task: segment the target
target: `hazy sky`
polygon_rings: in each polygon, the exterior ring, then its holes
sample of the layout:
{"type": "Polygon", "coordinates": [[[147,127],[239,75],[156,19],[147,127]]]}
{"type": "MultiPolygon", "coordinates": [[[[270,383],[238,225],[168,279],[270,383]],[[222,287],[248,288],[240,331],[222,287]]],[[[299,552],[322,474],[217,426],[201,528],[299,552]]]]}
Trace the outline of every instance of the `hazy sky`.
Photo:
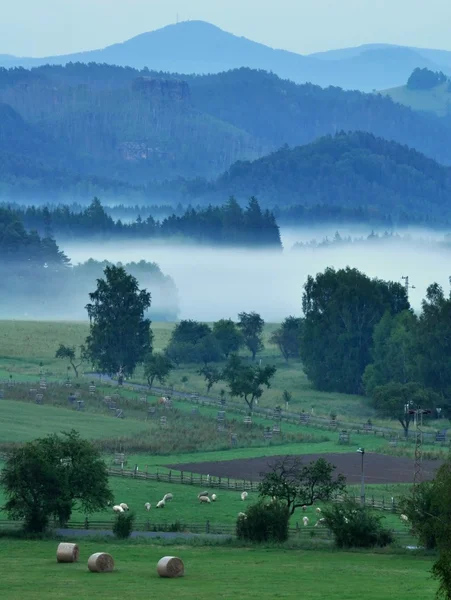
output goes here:
{"type": "Polygon", "coordinates": [[[305,53],[375,42],[380,42],[438,48],[451,50],[451,37],[448,32],[451,21],[451,2],[446,0],[133,0],[2,0],[0,24],[0,53],[33,56],[41,56],[100,48],[118,41],[123,41],[137,34],[175,22],[178,14],[180,20],[196,19],[209,21],[226,30],[275,47],[305,53]]]}

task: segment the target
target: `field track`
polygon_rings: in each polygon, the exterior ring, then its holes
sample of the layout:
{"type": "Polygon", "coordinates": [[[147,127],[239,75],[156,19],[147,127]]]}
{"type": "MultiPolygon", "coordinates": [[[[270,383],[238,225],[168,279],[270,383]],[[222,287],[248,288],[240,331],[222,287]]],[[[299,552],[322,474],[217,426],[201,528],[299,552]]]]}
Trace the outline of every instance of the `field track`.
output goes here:
{"type": "MultiPolygon", "coordinates": [[[[241,459],[226,461],[165,465],[169,468],[176,470],[227,478],[250,480],[258,480],[262,472],[268,471],[270,467],[279,457],[261,457],[249,459],[241,459]]],[[[364,459],[365,481],[369,484],[379,484],[412,483],[414,472],[414,461],[409,458],[391,456],[373,453],[366,453],[364,459]]],[[[348,483],[353,484],[359,483],[361,479],[361,454],[356,453],[311,454],[304,456],[304,462],[308,463],[323,457],[337,467],[336,472],[345,475],[348,483]]],[[[422,474],[422,480],[429,480],[433,478],[436,470],[440,465],[441,461],[423,461],[422,474]]]]}

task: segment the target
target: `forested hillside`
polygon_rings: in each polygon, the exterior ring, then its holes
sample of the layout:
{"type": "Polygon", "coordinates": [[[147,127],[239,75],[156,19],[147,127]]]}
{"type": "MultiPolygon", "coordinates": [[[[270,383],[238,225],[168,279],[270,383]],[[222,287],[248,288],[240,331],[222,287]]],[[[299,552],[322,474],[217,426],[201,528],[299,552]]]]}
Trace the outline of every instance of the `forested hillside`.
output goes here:
{"type": "MultiPolygon", "coordinates": [[[[0,154],[0,190],[4,199],[53,201],[66,200],[72,191],[75,199],[88,201],[96,194],[103,198],[152,204],[164,202],[190,201],[217,189],[221,195],[214,201],[221,202],[233,193],[259,196],[266,201],[274,190],[274,182],[268,181],[269,173],[263,175],[268,188],[248,180],[242,189],[236,178],[243,168],[238,164],[220,180],[219,188],[206,182],[217,178],[238,161],[250,161],[276,151],[286,144],[293,146],[303,145],[338,131],[363,131],[407,145],[444,164],[451,164],[451,119],[416,112],[380,95],[344,91],[338,88],[323,89],[309,84],[297,85],[266,72],[241,69],[217,75],[183,77],[104,65],[71,64],[67,66],[42,67],[29,71],[22,69],[0,70],[0,154]]],[[[340,165],[329,163],[326,176],[318,177],[318,169],[312,168],[311,182],[294,195],[286,181],[278,185],[278,198],[271,207],[286,199],[297,202],[355,205],[357,193],[342,174],[343,167],[355,174],[361,171],[358,153],[352,151],[340,165]]],[[[399,167],[403,157],[394,160],[398,167],[386,166],[377,176],[369,200],[359,198],[358,206],[379,203],[379,197],[388,205],[409,205],[412,186],[417,209],[428,200],[426,183],[403,183],[407,176],[399,167]],[[380,191],[392,189],[392,200],[384,199],[380,191]]],[[[315,162],[320,146],[312,145],[293,153],[315,162]]],[[[265,159],[271,165],[277,157],[289,156],[283,151],[265,159]]],[[[359,188],[360,193],[368,191],[363,180],[359,188]]],[[[430,183],[431,194],[436,194],[436,184],[430,183]]],[[[434,202],[441,203],[440,190],[434,202]]],[[[399,152],[388,145],[391,154],[399,152]]]]}
{"type": "Polygon", "coordinates": [[[358,206],[373,207],[395,216],[407,210],[411,215],[449,216],[451,212],[451,168],[442,166],[414,150],[363,132],[343,133],[322,138],[311,144],[294,148],[284,148],[268,156],[252,162],[236,163],[206,191],[206,195],[232,193],[238,198],[254,194],[267,205],[277,200],[278,205],[300,204],[313,206],[321,204],[351,208],[358,206]]]}

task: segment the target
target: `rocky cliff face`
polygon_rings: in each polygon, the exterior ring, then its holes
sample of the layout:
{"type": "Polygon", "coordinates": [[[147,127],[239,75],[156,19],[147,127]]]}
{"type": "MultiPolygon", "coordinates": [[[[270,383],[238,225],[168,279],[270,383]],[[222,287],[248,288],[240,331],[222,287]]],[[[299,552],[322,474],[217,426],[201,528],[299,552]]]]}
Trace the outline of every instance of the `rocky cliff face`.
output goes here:
{"type": "Polygon", "coordinates": [[[161,79],[149,77],[137,77],[132,84],[132,89],[137,92],[147,97],[154,102],[175,102],[191,104],[191,93],[188,83],[184,81],[173,79],[161,79]]]}

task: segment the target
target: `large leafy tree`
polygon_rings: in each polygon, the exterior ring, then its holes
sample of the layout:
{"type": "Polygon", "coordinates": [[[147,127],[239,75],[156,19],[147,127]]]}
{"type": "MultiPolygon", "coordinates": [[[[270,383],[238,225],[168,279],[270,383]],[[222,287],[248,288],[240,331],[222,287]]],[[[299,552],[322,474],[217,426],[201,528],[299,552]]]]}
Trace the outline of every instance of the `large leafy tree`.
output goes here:
{"type": "Polygon", "coordinates": [[[259,492],[261,496],[275,498],[281,502],[285,503],[290,514],[294,513],[297,507],[310,506],[317,502],[329,501],[339,494],[345,493],[346,481],[344,476],[340,474],[333,476],[336,467],[322,458],[307,464],[299,457],[287,456],[276,461],[271,467],[270,471],[262,474],[262,480],[259,486],[259,492]]]}
{"type": "Polygon", "coordinates": [[[451,399],[451,298],[445,296],[442,288],[437,283],[428,287],[425,299],[422,304],[422,311],[419,318],[418,329],[419,370],[421,379],[425,386],[433,389],[447,399],[451,399]]]}
{"type": "Polygon", "coordinates": [[[105,278],[97,280],[97,290],[89,295],[91,302],[86,307],[90,321],[90,333],[86,341],[86,352],[91,361],[101,372],[111,374],[120,372],[125,375],[133,373],[137,364],[143,361],[145,357],[152,349],[152,333],[150,327],[150,321],[144,316],[151,303],[151,295],[145,290],[139,290],[137,279],[127,273],[123,267],[111,265],[104,269],[105,278]]]}
{"type": "Polygon", "coordinates": [[[234,322],[230,319],[222,319],[214,323],[213,328],[213,334],[218,342],[222,352],[227,359],[230,354],[238,352],[243,343],[243,335],[234,322]]]}
{"type": "Polygon", "coordinates": [[[114,498],[108,484],[108,475],[107,468],[99,452],[91,442],[82,440],[77,432],[72,431],[61,435],[52,435],[27,443],[11,452],[0,475],[0,483],[4,489],[7,500],[4,508],[12,519],[24,519],[24,527],[29,532],[40,533],[46,530],[51,518],[57,519],[61,525],[67,523],[75,506],[79,506],[86,514],[105,508],[114,498]]]}
{"type": "Polygon", "coordinates": [[[289,316],[283,322],[280,328],[276,329],[272,334],[270,339],[271,343],[278,347],[282,355],[287,362],[291,358],[295,358],[299,357],[301,336],[303,324],[303,319],[289,316]]]}
{"type": "Polygon", "coordinates": [[[251,413],[254,406],[255,400],[262,396],[264,387],[269,388],[271,385],[271,380],[276,371],[276,367],[269,365],[264,366],[244,364],[238,356],[232,354],[223,372],[222,377],[228,384],[231,397],[243,398],[251,413]]]}
{"type": "Polygon", "coordinates": [[[412,311],[404,311],[394,316],[387,312],[376,326],[373,334],[372,363],[366,367],[363,377],[363,383],[366,394],[371,395],[375,387],[394,382],[403,384],[418,380],[418,353],[416,345],[418,319],[412,311]]]}
{"type": "Polygon", "coordinates": [[[256,354],[264,349],[263,340],[263,335],[264,321],[258,313],[253,312],[249,313],[243,312],[238,315],[239,319],[238,325],[243,335],[244,343],[251,353],[253,362],[255,360],[256,354]]]}
{"type": "Polygon", "coordinates": [[[358,393],[362,391],[362,376],[366,366],[370,363],[374,329],[386,311],[394,315],[409,308],[406,292],[402,285],[370,278],[357,270],[348,268],[337,270],[328,268],[314,278],[309,276],[304,287],[302,305],[305,316],[301,338],[301,356],[307,376],[319,390],[358,393]]]}

